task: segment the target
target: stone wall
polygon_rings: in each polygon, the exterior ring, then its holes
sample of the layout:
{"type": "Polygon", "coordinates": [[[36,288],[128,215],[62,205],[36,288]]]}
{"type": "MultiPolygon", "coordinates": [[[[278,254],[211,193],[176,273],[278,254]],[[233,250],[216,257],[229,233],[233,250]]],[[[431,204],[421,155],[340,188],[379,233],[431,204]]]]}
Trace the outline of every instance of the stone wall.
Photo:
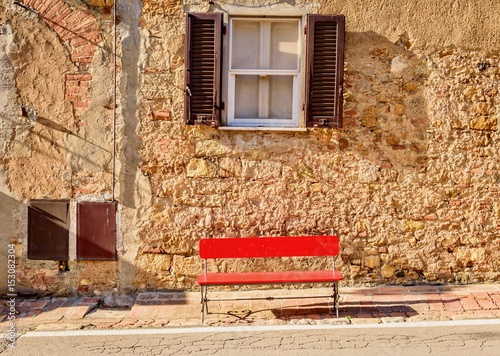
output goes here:
{"type": "MultiPolygon", "coordinates": [[[[49,293],[123,293],[138,289],[191,288],[201,268],[196,245],[202,236],[236,236],[326,234],[334,228],[341,238],[342,252],[337,264],[349,283],[459,283],[499,281],[500,273],[499,135],[498,131],[500,78],[498,25],[500,5],[496,0],[390,1],[274,1],[248,0],[218,2],[166,0],[125,1],[118,3],[117,124],[116,197],[119,203],[118,262],[70,261],[70,272],[57,273],[57,264],[26,259],[26,204],[29,199],[64,198],[74,201],[110,199],[112,181],[113,61],[113,28],[109,9],[53,0],[22,2],[43,14],[42,18],[6,2],[2,5],[0,47],[5,51],[0,60],[0,75],[10,84],[0,87],[8,100],[1,101],[2,129],[0,145],[0,193],[10,208],[1,210],[2,221],[13,221],[1,238],[18,242],[19,282],[26,287],[49,293]],[[346,38],[343,129],[317,129],[304,132],[228,131],[183,124],[185,11],[221,11],[245,14],[262,8],[269,14],[308,12],[346,14],[346,38]],[[64,15],[73,38],[56,26],[64,15]]],[[[283,263],[287,268],[322,268],[328,261],[304,259],[252,262],[255,269],[267,269],[283,263]]],[[[210,266],[221,271],[247,268],[248,264],[221,263],[210,266]]]]}

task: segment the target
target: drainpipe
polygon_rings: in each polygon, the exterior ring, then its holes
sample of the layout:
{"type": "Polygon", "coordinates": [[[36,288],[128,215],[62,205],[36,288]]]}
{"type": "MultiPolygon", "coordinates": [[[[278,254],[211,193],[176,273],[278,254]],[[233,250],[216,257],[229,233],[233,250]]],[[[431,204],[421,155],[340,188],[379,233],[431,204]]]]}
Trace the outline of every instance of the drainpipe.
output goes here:
{"type": "Polygon", "coordinates": [[[114,0],[113,3],[113,137],[112,160],[112,201],[115,201],[115,186],[116,178],[115,180],[116,166],[116,141],[117,101],[117,30],[116,26],[117,14],[116,16],[117,8],[117,0],[114,0]]]}

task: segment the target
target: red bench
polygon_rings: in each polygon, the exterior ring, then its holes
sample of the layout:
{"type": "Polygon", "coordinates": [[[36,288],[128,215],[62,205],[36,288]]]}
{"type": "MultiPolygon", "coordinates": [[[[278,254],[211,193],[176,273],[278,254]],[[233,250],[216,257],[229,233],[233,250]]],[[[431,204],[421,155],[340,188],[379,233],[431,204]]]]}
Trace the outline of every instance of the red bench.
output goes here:
{"type": "Polygon", "coordinates": [[[207,295],[208,286],[283,284],[333,283],[333,295],[312,297],[317,298],[333,297],[337,319],[339,298],[338,291],[338,282],[344,279],[342,273],[334,268],[335,256],[339,255],[339,238],[335,236],[299,236],[297,237],[263,237],[241,238],[207,238],[201,240],[199,246],[200,256],[204,261],[204,273],[197,276],[196,283],[200,285],[201,293],[201,313],[202,325],[204,322],[205,310],[208,315],[208,302],[211,301],[260,299],[265,300],[293,298],[297,297],[275,297],[255,298],[209,299],[207,295]],[[325,256],[332,256],[332,269],[319,271],[282,271],[223,273],[207,273],[207,259],[269,258],[274,257],[306,257],[308,256],[320,257],[325,256]]]}

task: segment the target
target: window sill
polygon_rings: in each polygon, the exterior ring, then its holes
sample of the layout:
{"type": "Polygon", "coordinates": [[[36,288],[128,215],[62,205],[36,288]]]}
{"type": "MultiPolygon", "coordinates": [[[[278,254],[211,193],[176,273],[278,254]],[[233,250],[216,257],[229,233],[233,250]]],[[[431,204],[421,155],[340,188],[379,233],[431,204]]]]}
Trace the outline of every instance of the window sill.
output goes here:
{"type": "Polygon", "coordinates": [[[246,127],[240,126],[221,126],[217,129],[224,131],[265,131],[286,132],[306,132],[308,128],[300,128],[294,127],[290,128],[282,127],[283,128],[277,127],[252,127],[244,126],[246,127]]]}

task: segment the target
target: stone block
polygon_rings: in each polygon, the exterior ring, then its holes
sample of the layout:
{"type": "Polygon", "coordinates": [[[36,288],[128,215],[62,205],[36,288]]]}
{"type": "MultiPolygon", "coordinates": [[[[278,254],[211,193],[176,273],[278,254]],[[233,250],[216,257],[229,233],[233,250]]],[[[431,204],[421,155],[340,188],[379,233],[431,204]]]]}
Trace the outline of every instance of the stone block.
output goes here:
{"type": "Polygon", "coordinates": [[[239,158],[223,157],[219,162],[219,172],[221,177],[240,177],[242,174],[242,164],[239,158]]]}
{"type": "Polygon", "coordinates": [[[394,113],[397,115],[404,115],[406,112],[406,106],[402,104],[396,104],[394,107],[394,113]]]}
{"type": "Polygon", "coordinates": [[[244,177],[251,178],[266,179],[279,178],[281,175],[281,170],[282,166],[281,163],[272,161],[252,161],[242,160],[242,171],[241,175],[244,177]]]}
{"type": "Polygon", "coordinates": [[[379,127],[379,122],[377,118],[378,114],[378,108],[373,106],[369,106],[363,110],[361,117],[361,125],[368,128],[372,128],[379,127]]]}
{"type": "Polygon", "coordinates": [[[202,178],[213,178],[217,177],[217,166],[212,162],[208,160],[202,159],[191,159],[188,164],[186,169],[187,173],[187,177],[202,178]]]}
{"type": "Polygon", "coordinates": [[[202,272],[202,264],[200,260],[197,256],[187,257],[177,255],[173,257],[172,268],[172,272],[177,276],[189,276],[194,277],[198,275],[202,272]]]}
{"type": "Polygon", "coordinates": [[[172,259],[171,255],[163,254],[159,254],[145,253],[147,254],[142,254],[138,256],[136,263],[137,268],[142,271],[168,271],[171,266],[172,259]]]}
{"type": "Polygon", "coordinates": [[[405,226],[405,229],[412,231],[422,230],[425,226],[426,225],[422,222],[420,221],[408,220],[404,222],[405,226]]]}
{"type": "Polygon", "coordinates": [[[370,268],[373,269],[380,267],[381,263],[380,257],[378,256],[368,255],[370,256],[365,256],[364,261],[365,266],[370,268]]]}
{"type": "Polygon", "coordinates": [[[391,66],[390,70],[393,75],[401,75],[404,71],[409,65],[406,59],[401,56],[397,56],[393,58],[391,62],[391,66]]]}
{"type": "Polygon", "coordinates": [[[480,117],[472,120],[469,124],[470,128],[476,130],[489,131],[493,131],[497,130],[497,119],[496,117],[486,116],[482,116],[480,117]]]}
{"type": "Polygon", "coordinates": [[[195,146],[195,154],[200,157],[206,157],[221,156],[229,154],[232,152],[232,148],[227,144],[223,143],[219,141],[211,140],[204,140],[196,143],[195,146]]]}
{"type": "Polygon", "coordinates": [[[479,102],[481,103],[477,103],[474,107],[474,112],[480,115],[488,115],[490,112],[491,108],[491,104],[483,102],[479,102]]]}
{"type": "Polygon", "coordinates": [[[386,264],[384,265],[383,265],[381,269],[381,273],[382,277],[388,279],[393,277],[395,273],[395,269],[394,266],[386,264]]]}
{"type": "Polygon", "coordinates": [[[400,142],[400,138],[395,135],[396,134],[390,133],[389,133],[386,138],[386,142],[388,146],[398,145],[400,142]]]}

